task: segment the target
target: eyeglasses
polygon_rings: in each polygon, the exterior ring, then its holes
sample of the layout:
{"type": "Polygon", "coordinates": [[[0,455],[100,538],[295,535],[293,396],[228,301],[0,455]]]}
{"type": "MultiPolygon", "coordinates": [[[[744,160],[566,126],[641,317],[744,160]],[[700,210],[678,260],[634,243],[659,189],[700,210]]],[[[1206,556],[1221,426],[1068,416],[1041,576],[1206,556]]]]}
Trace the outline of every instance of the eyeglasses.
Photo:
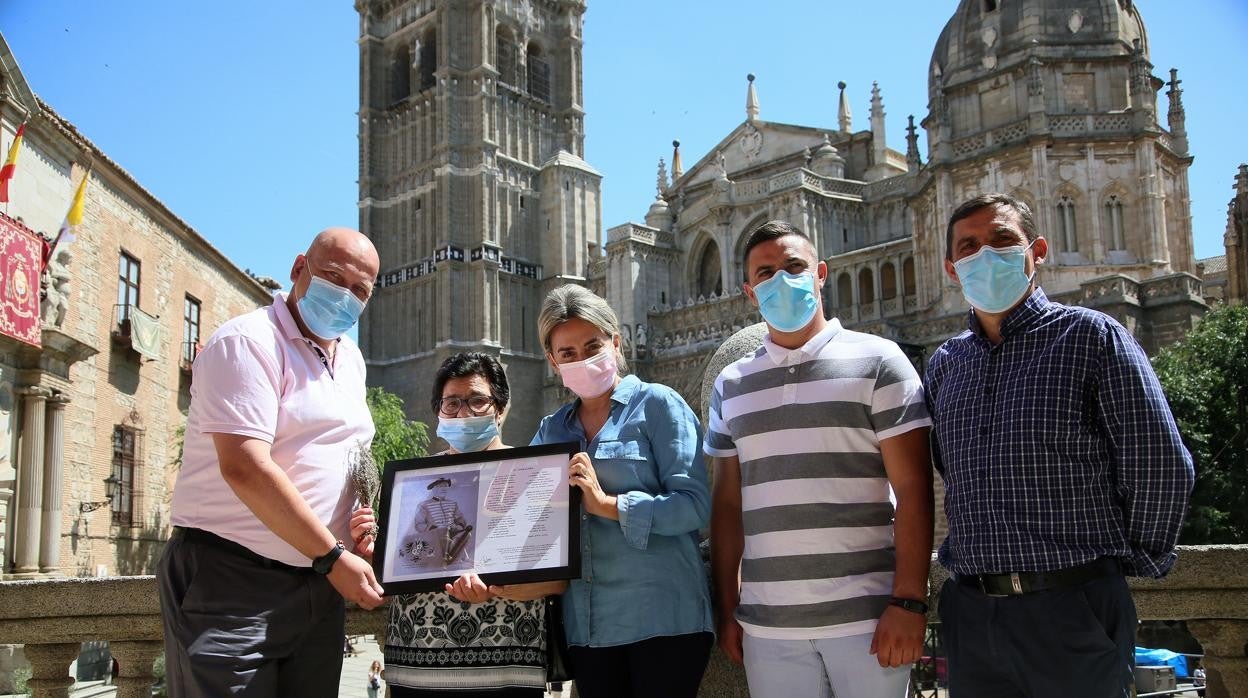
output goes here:
{"type": "Polygon", "coordinates": [[[473,395],[466,398],[456,397],[444,397],[439,402],[439,411],[443,416],[454,417],[458,415],[462,409],[466,405],[470,414],[477,416],[481,416],[489,412],[495,405],[494,397],[486,395],[473,395]]]}

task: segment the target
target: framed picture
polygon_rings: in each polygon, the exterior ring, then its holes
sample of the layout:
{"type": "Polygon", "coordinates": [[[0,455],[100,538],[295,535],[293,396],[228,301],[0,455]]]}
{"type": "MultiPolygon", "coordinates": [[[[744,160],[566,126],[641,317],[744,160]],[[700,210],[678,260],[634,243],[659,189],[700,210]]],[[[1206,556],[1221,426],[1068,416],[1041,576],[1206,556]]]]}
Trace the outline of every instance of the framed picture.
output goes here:
{"type": "Polygon", "coordinates": [[[580,449],[577,443],[554,444],[443,455],[389,462],[384,469],[380,501],[380,519],[373,564],[376,576],[389,595],[443,590],[445,584],[472,570],[488,584],[509,584],[577,578],[581,575],[578,520],[581,491],[568,483],[569,458],[580,449]]]}

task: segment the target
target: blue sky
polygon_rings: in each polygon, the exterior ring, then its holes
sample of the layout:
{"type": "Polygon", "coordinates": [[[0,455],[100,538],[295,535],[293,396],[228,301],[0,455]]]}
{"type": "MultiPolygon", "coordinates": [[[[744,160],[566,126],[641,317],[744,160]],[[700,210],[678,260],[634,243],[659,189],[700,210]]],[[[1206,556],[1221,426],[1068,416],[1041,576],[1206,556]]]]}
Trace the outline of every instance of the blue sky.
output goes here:
{"type": "MultiPolygon", "coordinates": [[[[239,265],[285,282],[291,260],[316,231],[330,225],[357,225],[358,17],[348,0],[187,3],[147,0],[89,3],[72,0],[5,0],[0,3],[0,26],[33,90],[239,265]]],[[[604,227],[642,218],[653,197],[657,159],[670,158],[672,138],[679,138],[687,167],[744,119],[746,73],[755,73],[764,120],[834,128],[838,80],[848,82],[855,129],[866,128],[871,82],[878,81],[883,92],[889,146],[904,151],[905,116],[926,114],[926,69],[936,37],[956,6],[956,1],[908,0],[866,3],[782,0],[761,3],[732,0],[591,0],[585,23],[584,83],[587,118],[586,160],[603,174],[604,227]]],[[[1248,91],[1242,90],[1242,37],[1248,34],[1248,4],[1238,0],[1137,0],[1149,31],[1155,74],[1166,79],[1170,67],[1180,68],[1194,162],[1190,175],[1197,257],[1221,254],[1226,210],[1236,166],[1248,160],[1248,133],[1240,122],[1248,110],[1248,91]]]]}

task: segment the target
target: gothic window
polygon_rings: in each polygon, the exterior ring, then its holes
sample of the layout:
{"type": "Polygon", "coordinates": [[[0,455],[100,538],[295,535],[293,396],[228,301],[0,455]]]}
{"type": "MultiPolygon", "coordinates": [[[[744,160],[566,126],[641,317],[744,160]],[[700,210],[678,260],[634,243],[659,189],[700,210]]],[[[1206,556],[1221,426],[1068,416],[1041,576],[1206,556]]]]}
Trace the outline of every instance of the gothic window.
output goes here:
{"type": "Polygon", "coordinates": [[[528,89],[530,96],[547,103],[551,102],[550,83],[550,66],[542,55],[539,47],[535,44],[530,44],[527,55],[527,67],[528,89]]]}
{"type": "Polygon", "coordinates": [[[722,278],[718,247],[714,242],[708,242],[704,247],[700,257],[697,269],[697,281],[696,292],[702,296],[719,295],[722,291],[722,278]]]}
{"type": "Polygon", "coordinates": [[[392,74],[391,81],[391,104],[404,100],[410,95],[410,80],[412,56],[409,47],[404,45],[397,50],[393,57],[391,67],[392,74]]]}
{"type": "Polygon", "coordinates": [[[1126,250],[1125,238],[1123,230],[1123,205],[1117,195],[1111,195],[1105,203],[1105,213],[1106,229],[1109,233],[1109,238],[1112,250],[1126,250]]]}
{"type": "Polygon", "coordinates": [[[114,524],[124,526],[134,525],[135,495],[136,472],[141,461],[142,432],[136,428],[120,425],[114,427],[113,437],[112,476],[118,481],[111,494],[112,503],[112,520],[114,524]]]}
{"type": "Polygon", "coordinates": [[[119,274],[117,321],[119,325],[129,319],[129,311],[131,307],[138,308],[140,296],[140,261],[126,252],[121,252],[119,260],[119,274]]]}
{"type": "Polygon", "coordinates": [[[910,296],[916,293],[917,287],[915,277],[915,268],[913,258],[907,257],[903,262],[902,268],[903,284],[903,295],[910,296]]]}
{"type": "Polygon", "coordinates": [[[499,73],[499,82],[514,88],[519,86],[518,66],[519,66],[515,42],[511,33],[505,28],[500,27],[496,32],[496,45],[495,66],[499,73]]]}
{"type": "Polygon", "coordinates": [[[1074,253],[1078,251],[1078,242],[1076,228],[1075,203],[1069,196],[1062,196],[1057,203],[1057,220],[1059,249],[1063,252],[1074,253]]]}
{"type": "Polygon", "coordinates": [[[849,273],[843,272],[838,275],[837,284],[837,296],[838,294],[837,304],[838,308],[848,307],[853,305],[853,290],[852,279],[849,273]]]}
{"type": "Polygon", "coordinates": [[[419,51],[420,90],[424,90],[434,86],[436,80],[435,73],[437,66],[437,44],[436,33],[431,29],[420,40],[419,51]]]}
{"type": "Polygon", "coordinates": [[[896,274],[894,265],[887,261],[881,268],[881,298],[885,300],[896,298],[897,294],[896,274]]]}
{"type": "Polygon", "coordinates": [[[868,268],[861,269],[858,276],[859,294],[859,303],[871,303],[875,300],[874,291],[874,279],[872,270],[868,268]]]}

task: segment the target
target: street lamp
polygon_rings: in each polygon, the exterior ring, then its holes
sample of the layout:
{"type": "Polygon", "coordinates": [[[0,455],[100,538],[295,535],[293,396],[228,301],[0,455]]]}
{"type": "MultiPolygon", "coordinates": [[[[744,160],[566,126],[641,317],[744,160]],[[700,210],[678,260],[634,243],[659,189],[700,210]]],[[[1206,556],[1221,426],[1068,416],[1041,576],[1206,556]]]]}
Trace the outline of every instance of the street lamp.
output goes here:
{"type": "Polygon", "coordinates": [[[110,476],[104,479],[106,499],[98,502],[80,502],[79,507],[80,513],[88,513],[93,512],[104,506],[112,503],[114,494],[120,489],[121,481],[115,474],[110,474],[110,476]]]}

